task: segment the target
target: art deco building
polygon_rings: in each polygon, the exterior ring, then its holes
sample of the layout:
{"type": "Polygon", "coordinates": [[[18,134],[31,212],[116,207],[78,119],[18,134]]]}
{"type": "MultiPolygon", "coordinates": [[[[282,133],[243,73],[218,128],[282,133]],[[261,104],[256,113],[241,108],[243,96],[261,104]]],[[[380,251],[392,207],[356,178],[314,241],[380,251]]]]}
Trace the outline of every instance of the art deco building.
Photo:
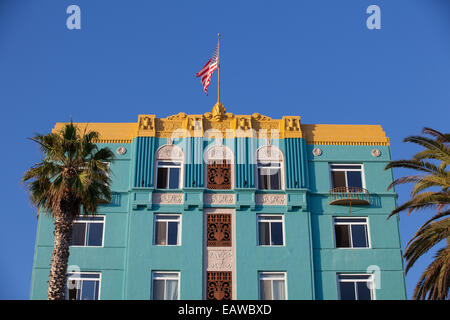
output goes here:
{"type": "MultiPolygon", "coordinates": [[[[77,123],[78,128],[98,131],[101,135],[98,146],[111,148],[117,157],[110,165],[112,201],[100,206],[97,216],[81,217],[75,221],[70,253],[67,298],[80,299],[406,299],[398,218],[385,219],[396,205],[396,193],[386,189],[393,180],[392,172],[383,170],[390,159],[389,140],[379,125],[337,125],[303,124],[299,116],[285,116],[277,120],[258,113],[247,115],[227,114],[222,104],[216,104],[211,112],[198,115],[178,114],[160,119],[153,115],[139,115],[137,123],[77,123]]],[[[46,299],[53,240],[53,223],[48,216],[41,214],[39,218],[31,290],[31,299],[46,299]]],[[[57,123],[53,131],[61,129],[64,123],[57,123]]]]}

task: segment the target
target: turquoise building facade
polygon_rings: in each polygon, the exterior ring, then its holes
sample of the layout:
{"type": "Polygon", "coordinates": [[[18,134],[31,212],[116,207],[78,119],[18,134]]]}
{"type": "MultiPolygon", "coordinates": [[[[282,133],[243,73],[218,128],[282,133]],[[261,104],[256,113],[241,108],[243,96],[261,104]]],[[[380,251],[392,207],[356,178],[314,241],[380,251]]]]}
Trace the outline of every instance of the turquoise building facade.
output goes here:
{"type": "MultiPolygon", "coordinates": [[[[396,205],[396,193],[386,189],[393,180],[392,171],[383,169],[391,159],[389,141],[380,126],[322,125],[301,124],[298,115],[274,119],[258,114],[240,116],[225,112],[223,106],[217,104],[213,110],[202,115],[180,114],[161,119],[151,115],[140,115],[137,123],[90,123],[88,128],[100,132],[99,147],[107,147],[115,152],[116,158],[110,165],[112,201],[99,207],[97,225],[81,220],[77,222],[75,244],[70,248],[69,273],[76,278],[68,288],[67,298],[88,299],[236,299],[240,300],[275,299],[305,300],[366,299],[406,299],[406,293],[398,218],[386,218],[396,205]]],[[[41,212],[39,217],[31,287],[31,299],[46,299],[53,242],[53,224],[51,218],[41,212]]],[[[63,124],[59,123],[54,128],[55,133],[63,124]]]]}

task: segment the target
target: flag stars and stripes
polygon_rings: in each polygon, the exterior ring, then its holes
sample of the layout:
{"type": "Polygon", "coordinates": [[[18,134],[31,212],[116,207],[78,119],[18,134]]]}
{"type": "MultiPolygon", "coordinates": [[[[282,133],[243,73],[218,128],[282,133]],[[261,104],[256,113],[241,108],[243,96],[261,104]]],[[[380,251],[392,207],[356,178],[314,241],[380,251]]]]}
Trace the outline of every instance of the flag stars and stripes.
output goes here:
{"type": "Polygon", "coordinates": [[[204,66],[197,74],[196,72],[196,77],[201,77],[201,82],[204,88],[205,93],[208,95],[208,91],[207,89],[210,84],[211,78],[213,73],[218,67],[218,55],[219,45],[217,45],[217,46],[212,55],[212,56],[204,66]]]}

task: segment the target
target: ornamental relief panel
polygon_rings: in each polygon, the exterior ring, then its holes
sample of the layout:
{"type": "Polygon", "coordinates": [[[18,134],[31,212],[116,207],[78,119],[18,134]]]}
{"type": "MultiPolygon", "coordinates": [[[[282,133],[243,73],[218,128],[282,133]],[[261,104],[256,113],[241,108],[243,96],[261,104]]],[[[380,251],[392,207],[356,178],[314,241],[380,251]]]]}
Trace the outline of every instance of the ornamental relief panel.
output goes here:
{"type": "Polygon", "coordinates": [[[183,194],[179,193],[153,193],[152,198],[152,202],[155,204],[166,204],[179,205],[184,203],[184,199],[183,194]]]}
{"type": "Polygon", "coordinates": [[[204,194],[204,202],[205,204],[216,205],[230,205],[235,204],[235,195],[233,194],[204,194]]]}
{"type": "Polygon", "coordinates": [[[286,205],[287,203],[287,198],[285,194],[257,194],[256,197],[256,204],[259,205],[286,205]]]}
{"type": "Polygon", "coordinates": [[[207,270],[222,271],[232,271],[233,267],[233,254],[231,249],[215,249],[209,248],[207,254],[207,270]]]}
{"type": "Polygon", "coordinates": [[[156,159],[174,160],[183,161],[184,157],[183,151],[180,147],[173,145],[167,145],[160,147],[157,151],[156,155],[156,159]]]}

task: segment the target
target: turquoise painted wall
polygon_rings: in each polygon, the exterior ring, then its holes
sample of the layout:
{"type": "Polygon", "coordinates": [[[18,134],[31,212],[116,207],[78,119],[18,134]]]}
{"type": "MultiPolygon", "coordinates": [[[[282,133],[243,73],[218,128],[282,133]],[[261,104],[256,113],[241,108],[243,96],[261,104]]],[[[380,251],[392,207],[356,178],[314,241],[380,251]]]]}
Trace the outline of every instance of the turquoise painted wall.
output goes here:
{"type": "Polygon", "coordinates": [[[374,265],[380,268],[381,281],[380,288],[375,290],[376,299],[406,299],[406,288],[404,279],[401,243],[397,216],[387,219],[388,215],[396,206],[396,194],[392,191],[387,191],[387,187],[392,181],[392,172],[383,169],[390,160],[390,151],[388,146],[342,146],[320,145],[307,145],[308,163],[311,190],[309,197],[313,235],[313,249],[317,299],[338,299],[337,280],[337,273],[365,273],[368,267],[374,265]],[[329,163],[355,163],[362,164],[365,183],[365,187],[370,193],[370,206],[352,206],[351,213],[348,206],[329,205],[328,193],[331,187],[329,168],[329,163]],[[369,225],[370,248],[364,249],[335,249],[334,236],[333,217],[354,216],[368,217],[369,225]],[[370,152],[375,148],[379,149],[381,153],[380,157],[374,158],[370,152]],[[312,152],[313,148],[319,148],[323,151],[321,156],[314,156],[312,152]]]}
{"type": "MultiPolygon", "coordinates": [[[[392,179],[392,172],[382,170],[390,159],[389,146],[357,146],[307,145],[304,140],[291,138],[272,142],[284,153],[286,190],[279,192],[287,195],[287,206],[255,206],[255,194],[272,192],[255,190],[255,166],[252,162],[257,148],[266,144],[264,139],[236,138],[222,141],[234,152],[236,165],[234,169],[235,189],[227,192],[236,193],[237,204],[233,207],[236,211],[236,280],[237,299],[258,299],[258,271],[287,271],[288,299],[337,299],[337,285],[336,276],[338,272],[365,272],[369,265],[378,265],[381,271],[381,288],[376,290],[376,299],[405,299],[406,295],[397,218],[386,219],[396,204],[396,193],[386,190],[392,179]],[[329,163],[363,163],[366,187],[372,196],[370,206],[353,206],[351,215],[368,217],[371,249],[334,249],[333,216],[349,216],[348,206],[329,206],[328,194],[330,187],[329,163]],[[285,245],[281,247],[257,247],[257,218],[258,213],[283,215],[285,219],[285,245]],[[312,151],[316,146],[324,151],[320,157],[313,156],[312,151]],[[375,159],[370,152],[375,148],[381,149],[381,156],[375,159]]],[[[99,144],[115,150],[124,145],[128,151],[123,155],[116,154],[117,159],[111,166],[113,200],[110,204],[101,206],[98,213],[106,216],[104,248],[71,248],[70,265],[79,265],[82,271],[102,272],[101,299],[149,299],[151,295],[151,271],[180,271],[180,299],[203,299],[203,285],[203,193],[212,191],[204,189],[204,167],[201,160],[205,149],[216,142],[194,138],[173,142],[183,148],[185,157],[183,190],[175,191],[184,193],[184,204],[176,206],[156,205],[151,202],[154,189],[154,152],[168,141],[164,138],[141,137],[134,139],[133,144],[99,144]],[[179,213],[182,217],[182,246],[162,247],[153,245],[154,217],[156,213],[179,213]]],[[[31,290],[31,299],[46,299],[49,269],[53,244],[53,227],[51,219],[41,212],[38,224],[31,290]]]]}

